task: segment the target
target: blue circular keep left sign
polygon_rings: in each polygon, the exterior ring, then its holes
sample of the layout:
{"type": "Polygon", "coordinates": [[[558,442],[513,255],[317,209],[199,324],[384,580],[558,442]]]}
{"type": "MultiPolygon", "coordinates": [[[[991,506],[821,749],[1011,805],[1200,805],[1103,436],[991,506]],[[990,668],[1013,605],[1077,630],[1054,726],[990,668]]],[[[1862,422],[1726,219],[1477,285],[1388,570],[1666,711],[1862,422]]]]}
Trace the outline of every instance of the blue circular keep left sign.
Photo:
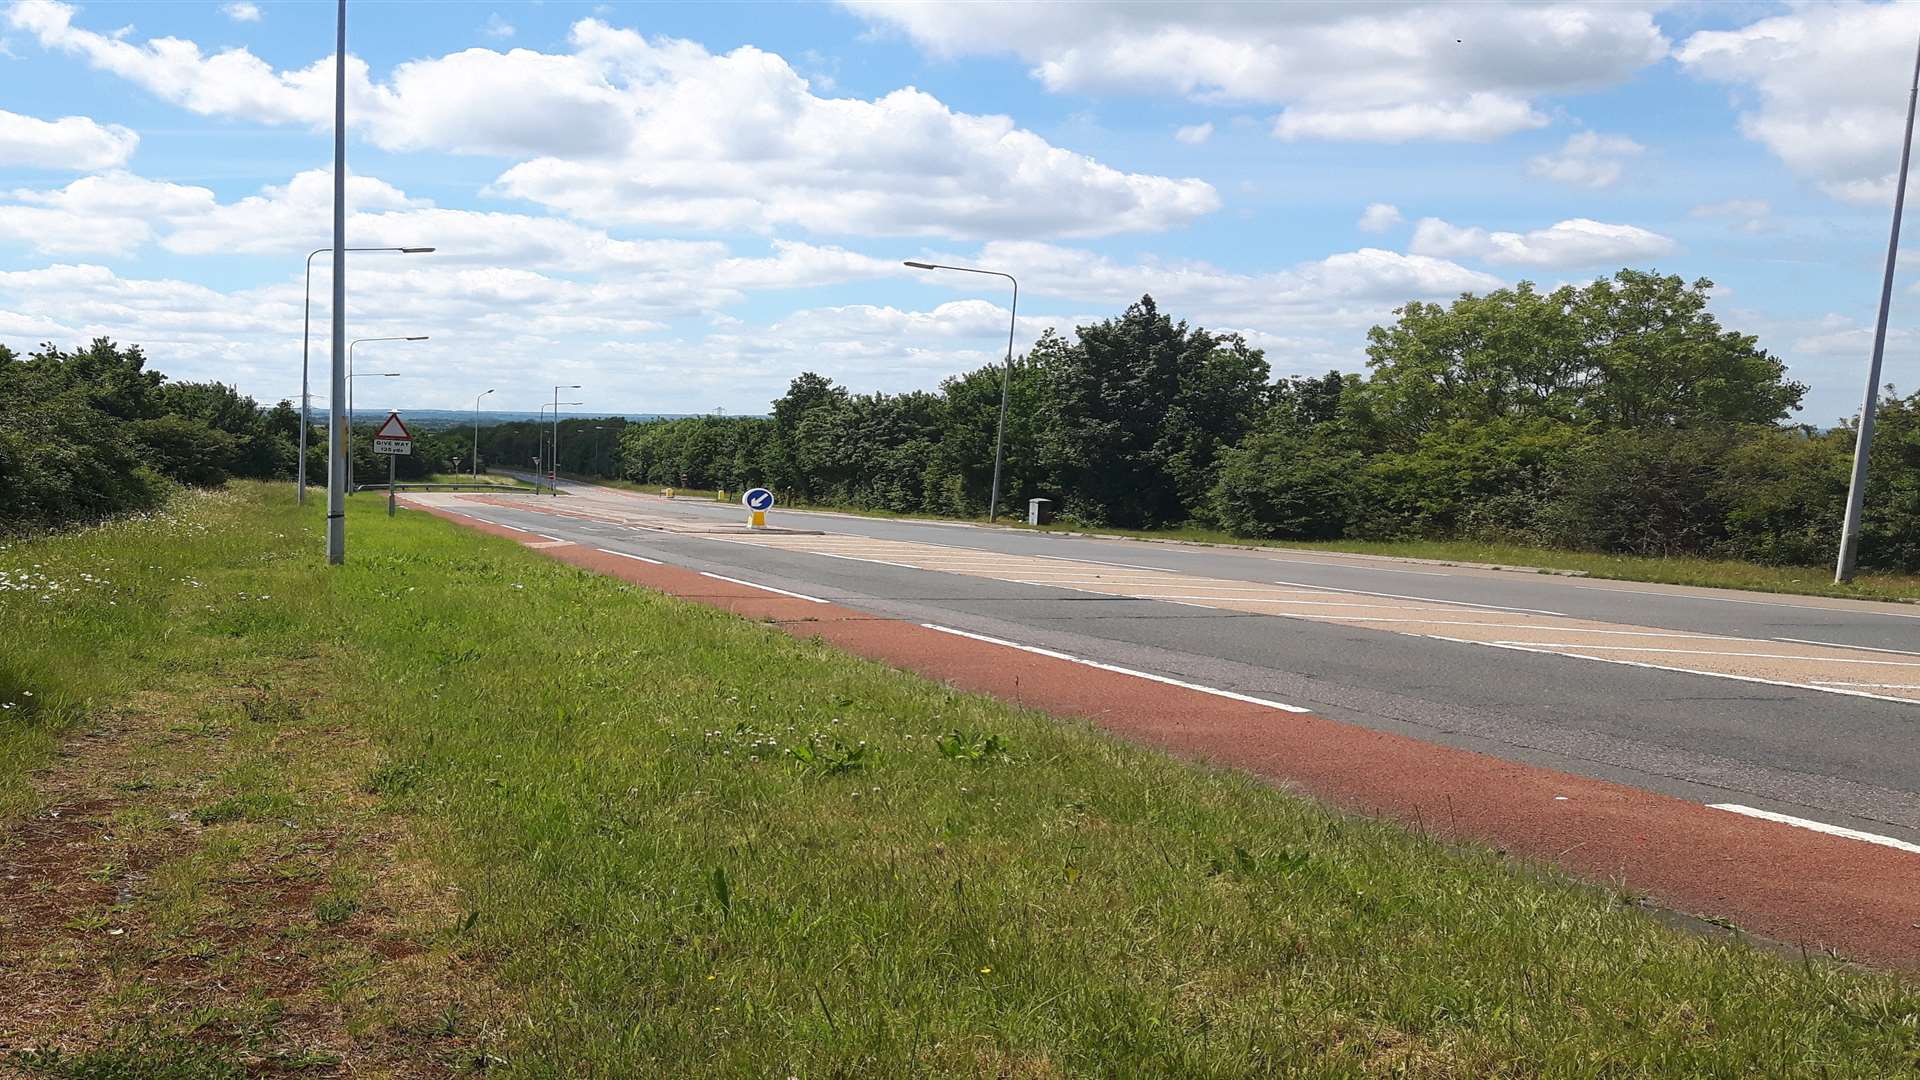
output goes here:
{"type": "Polygon", "coordinates": [[[748,509],[756,511],[764,511],[769,509],[774,505],[775,499],[771,491],[762,487],[755,487],[744,493],[742,502],[748,509]]]}

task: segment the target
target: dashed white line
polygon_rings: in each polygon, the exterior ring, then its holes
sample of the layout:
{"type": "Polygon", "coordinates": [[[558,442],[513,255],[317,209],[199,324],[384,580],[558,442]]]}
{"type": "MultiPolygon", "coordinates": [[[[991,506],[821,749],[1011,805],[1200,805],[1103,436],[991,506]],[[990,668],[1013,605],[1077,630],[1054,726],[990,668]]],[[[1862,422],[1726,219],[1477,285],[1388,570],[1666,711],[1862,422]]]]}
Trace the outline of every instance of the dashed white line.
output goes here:
{"type": "Polygon", "coordinates": [[[538,536],[546,540],[563,543],[568,543],[572,542],[565,538],[537,532],[531,532],[531,535],[538,536]]]}
{"type": "Polygon", "coordinates": [[[617,550],[602,548],[595,548],[599,552],[620,557],[653,565],[663,565],[661,561],[617,550]]]}
{"type": "Polygon", "coordinates": [[[1311,713],[1309,709],[1240,693],[1092,660],[1057,651],[930,623],[922,623],[924,628],[1066,661],[1097,669],[1200,692],[1215,696],[1296,714],[1311,713]]]}
{"type": "Polygon", "coordinates": [[[1732,803],[1708,804],[1712,808],[1759,819],[1775,822],[1826,834],[1884,846],[1920,855],[1920,845],[1891,837],[1833,825],[1826,823],[1732,803]]]}
{"type": "Polygon", "coordinates": [[[708,572],[700,571],[701,575],[714,579],[820,604],[828,604],[827,600],[762,584],[708,572]]]}
{"type": "Polygon", "coordinates": [[[521,533],[527,533],[531,530],[529,530],[501,522],[491,521],[481,518],[476,519],[498,527],[521,533]]]}

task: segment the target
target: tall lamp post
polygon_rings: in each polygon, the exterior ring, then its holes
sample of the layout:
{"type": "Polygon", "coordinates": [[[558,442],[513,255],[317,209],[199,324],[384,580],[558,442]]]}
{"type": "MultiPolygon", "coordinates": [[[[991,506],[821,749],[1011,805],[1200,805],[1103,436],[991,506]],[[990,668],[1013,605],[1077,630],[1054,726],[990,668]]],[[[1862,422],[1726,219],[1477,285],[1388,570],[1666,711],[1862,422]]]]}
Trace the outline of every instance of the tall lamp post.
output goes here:
{"type": "Polygon", "coordinates": [[[346,478],[340,462],[346,451],[347,431],[341,413],[347,393],[343,354],[346,350],[345,325],[346,116],[347,18],[346,0],[338,0],[335,80],[333,160],[331,316],[328,495],[326,548],[328,565],[344,564],[346,478]]]}
{"type": "Polygon", "coordinates": [[[491,388],[476,396],[474,407],[474,435],[472,469],[472,477],[476,482],[478,477],[478,452],[479,410],[480,401],[484,397],[495,393],[495,389],[491,388]]]}
{"type": "Polygon", "coordinates": [[[1835,583],[1845,583],[1853,578],[1856,567],[1865,496],[1869,456],[1877,411],[1877,399],[1892,292],[1915,120],[1916,101],[1920,99],[1920,49],[1917,49],[1913,82],[1911,86],[1888,245],[1876,327],[1858,432],[1836,568],[1835,583]]]}
{"type": "MultiPolygon", "coordinates": [[[[551,404],[543,403],[539,406],[538,414],[537,429],[542,451],[546,450],[547,433],[545,429],[545,415],[549,407],[553,409],[557,419],[557,411],[558,407],[584,404],[584,402],[556,402],[551,404]]],[[[541,477],[537,468],[536,473],[536,493],[540,484],[541,477]]],[[[552,459],[548,459],[547,464],[551,467],[557,463],[552,459]]],[[[557,438],[557,420],[556,422],[556,440],[557,438]]],[[[557,478],[557,467],[554,471],[557,478]]]]}
{"type": "Polygon", "coordinates": [[[558,399],[558,389],[575,389],[582,388],[580,384],[567,384],[554,386],[554,411],[552,419],[553,428],[552,443],[552,459],[550,472],[551,480],[549,486],[551,495],[557,497],[558,448],[559,417],[558,412],[560,405],[558,399]]]}
{"type": "Polygon", "coordinates": [[[428,336],[389,336],[355,339],[347,345],[347,400],[346,421],[342,440],[343,448],[347,450],[347,483],[350,491],[352,482],[352,468],[350,448],[351,429],[354,418],[352,387],[354,364],[354,350],[358,344],[366,342],[397,341],[421,341],[428,340],[428,336]]]}
{"type": "Polygon", "coordinates": [[[996,521],[1000,498],[1004,448],[1004,438],[1009,406],[1011,369],[1017,316],[1018,283],[1013,275],[997,271],[969,267],[942,265],[908,260],[903,265],[920,270],[947,270],[1003,277],[1012,283],[1013,291],[1010,313],[1009,336],[1003,375],[1002,390],[996,434],[989,511],[989,522],[996,521]]]}
{"type": "MultiPolygon", "coordinates": [[[[298,503],[304,506],[307,482],[306,462],[310,422],[307,402],[310,397],[308,385],[311,297],[311,272],[313,257],[333,249],[321,248],[310,253],[305,262],[305,298],[303,312],[302,385],[302,421],[299,436],[299,458],[297,470],[298,503]]],[[[349,252],[392,252],[412,254],[435,252],[435,247],[352,247],[344,249],[349,252]]]]}

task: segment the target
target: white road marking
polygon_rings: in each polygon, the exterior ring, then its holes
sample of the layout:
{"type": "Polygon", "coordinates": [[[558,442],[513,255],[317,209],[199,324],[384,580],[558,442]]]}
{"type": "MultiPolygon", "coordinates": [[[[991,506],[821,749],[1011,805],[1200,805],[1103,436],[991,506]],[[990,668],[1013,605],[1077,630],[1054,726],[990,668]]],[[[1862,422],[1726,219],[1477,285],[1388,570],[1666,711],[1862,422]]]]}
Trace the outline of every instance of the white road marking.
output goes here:
{"type": "Polygon", "coordinates": [[[606,548],[596,548],[599,552],[621,557],[653,565],[663,565],[660,561],[646,557],[606,548]]]}
{"type": "Polygon", "coordinates": [[[1853,839],[1888,847],[1920,855],[1920,845],[1890,837],[1732,803],[1709,804],[1710,808],[1726,811],[1750,817],[1784,824],[1830,835],[1853,839]]]}
{"type": "Polygon", "coordinates": [[[481,518],[475,518],[487,523],[516,532],[525,533],[529,532],[529,530],[501,522],[491,521],[481,518]]]}
{"type": "MultiPolygon", "coordinates": [[[[1920,663],[1904,661],[1821,657],[1799,655],[1650,647],[1616,646],[1597,643],[1530,642],[1523,643],[1546,649],[1572,649],[1581,648],[1636,652],[1774,659],[1821,663],[1916,667],[1920,667],[1920,663]]],[[[1495,642],[1499,644],[1509,644],[1509,642],[1495,642]]]]}
{"type": "Polygon", "coordinates": [[[547,540],[564,543],[568,543],[572,542],[564,538],[536,532],[530,534],[542,537],[547,540]]]}
{"type": "Polygon", "coordinates": [[[1439,640],[1526,652],[1540,655],[1582,659],[1595,662],[1784,687],[1887,701],[1911,706],[1919,703],[1913,698],[1884,695],[1837,687],[1762,678],[1694,668],[1685,668],[1617,658],[1597,656],[1583,653],[1557,651],[1504,642],[1481,641],[1437,635],[1424,635],[1439,640]]]}
{"type": "Polygon", "coordinates": [[[1106,671],[1200,692],[1215,696],[1297,714],[1308,714],[1311,710],[1301,707],[1142,671],[1108,664],[1060,652],[930,623],[922,623],[923,627],[940,632],[955,635],[1066,661],[1106,671]]]}
{"type": "Polygon", "coordinates": [[[1862,646],[1843,643],[1784,637],[1777,637],[1773,640],[1795,643],[1811,644],[1829,647],[1859,650],[1909,656],[1920,656],[1920,652],[1874,647],[1862,646]]]}
{"type": "Polygon", "coordinates": [[[1819,685],[1826,686],[1851,687],[1874,689],[1920,689],[1920,684],[1897,684],[1853,682],[1816,680],[1819,685]]]}
{"type": "Polygon", "coordinates": [[[1860,615],[1920,619],[1920,614],[1829,607],[1811,604],[1800,604],[1698,595],[1689,593],[1669,593],[1650,590],[1576,585],[1571,588],[1628,595],[1651,596],[1785,608],[1805,612],[1826,612],[1844,615],[1860,615]]]}
{"type": "Polygon", "coordinates": [[[1330,587],[1276,579],[1276,584],[1321,591],[1402,599],[1499,611],[1531,613],[1566,618],[1578,618],[1566,613],[1549,610],[1455,601],[1431,597],[1330,587]]]}
{"type": "Polygon", "coordinates": [[[1331,559],[1318,560],[1310,559],[1275,558],[1269,557],[1268,561],[1324,567],[1331,567],[1422,576],[1459,576],[1454,574],[1437,572],[1396,569],[1344,562],[1331,559]]]}
{"type": "Polygon", "coordinates": [[[1150,571],[1164,573],[1176,573],[1181,572],[1172,569],[1150,566],[1086,559],[1074,557],[1037,554],[1021,555],[1014,553],[1008,553],[1008,558],[1033,558],[1082,564],[1150,571]]]}
{"type": "Polygon", "coordinates": [[[893,567],[926,571],[930,569],[923,567],[877,559],[819,551],[812,551],[807,554],[852,561],[857,561],[893,567]]]}
{"type": "Polygon", "coordinates": [[[821,604],[828,604],[827,600],[766,585],[713,573],[701,571],[701,575],[707,577],[786,596],[821,604]]]}

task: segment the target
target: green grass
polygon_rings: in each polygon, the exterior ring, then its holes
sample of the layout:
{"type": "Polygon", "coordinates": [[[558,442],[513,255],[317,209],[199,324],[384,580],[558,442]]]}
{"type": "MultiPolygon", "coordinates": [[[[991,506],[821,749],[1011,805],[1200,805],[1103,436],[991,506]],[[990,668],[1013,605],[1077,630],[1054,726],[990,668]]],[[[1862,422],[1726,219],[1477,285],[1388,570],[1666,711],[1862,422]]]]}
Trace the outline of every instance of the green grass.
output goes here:
{"type": "MultiPolygon", "coordinates": [[[[585,573],[419,513],[389,521],[373,502],[351,506],[348,566],[321,566],[317,506],[296,514],[284,489],[253,486],[181,505],[169,523],[135,523],[3,549],[0,568],[112,566],[113,589],[44,605],[26,592],[0,593],[2,686],[60,704],[8,722],[7,741],[32,730],[31,753],[0,757],[0,781],[44,761],[51,729],[194,658],[165,638],[233,640],[289,657],[315,642],[331,708],[378,741],[381,762],[355,781],[402,815],[466,911],[446,929],[491,963],[517,1017],[501,1035],[502,1076],[1676,1076],[1888,1076],[1920,1070],[1920,991],[1898,979],[1669,931],[1616,894],[1320,807],[1236,774],[1179,762],[1071,724],[961,693],[747,622],[585,573]]],[[[336,882],[317,917],[351,919],[351,890],[336,882]]]]}
{"type": "Polygon", "coordinates": [[[428,476],[425,482],[455,484],[484,484],[504,487],[532,489],[532,484],[519,478],[500,474],[482,473],[477,478],[471,473],[461,472],[459,473],[435,473],[428,476]]]}

